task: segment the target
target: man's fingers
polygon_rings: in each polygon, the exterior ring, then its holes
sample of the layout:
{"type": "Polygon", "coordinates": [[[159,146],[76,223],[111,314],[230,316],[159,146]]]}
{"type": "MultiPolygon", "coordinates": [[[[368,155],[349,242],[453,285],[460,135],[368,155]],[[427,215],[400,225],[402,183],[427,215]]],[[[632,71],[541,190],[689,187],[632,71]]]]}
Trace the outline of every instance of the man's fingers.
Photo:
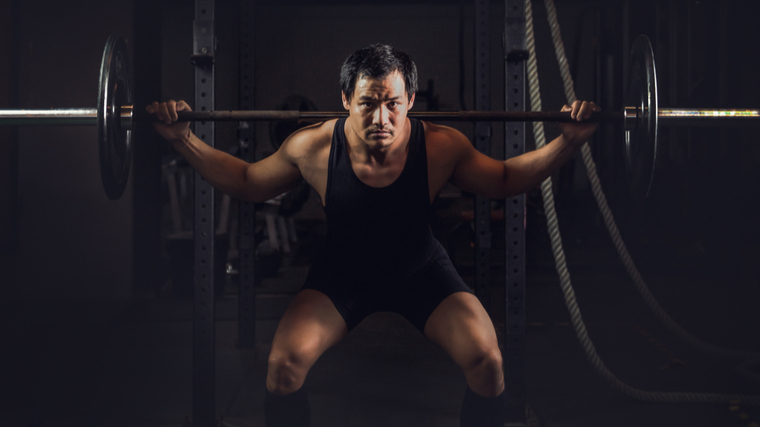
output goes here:
{"type": "Polygon", "coordinates": [[[177,107],[176,109],[177,102],[173,100],[170,100],[166,102],[168,114],[171,121],[172,122],[178,121],[177,120],[178,116],[177,115],[177,107]]]}
{"type": "Polygon", "coordinates": [[[155,114],[157,118],[161,121],[163,121],[163,117],[161,115],[160,105],[158,102],[154,102],[152,103],[146,107],[146,111],[151,114],[155,114]]]}
{"type": "Polygon", "coordinates": [[[183,100],[179,100],[181,101],[177,101],[176,106],[176,111],[189,111],[191,110],[189,105],[183,100]]]}
{"type": "Polygon", "coordinates": [[[157,115],[159,119],[160,120],[167,124],[171,124],[172,122],[171,116],[169,112],[169,110],[168,103],[162,103],[160,104],[159,105],[159,111],[157,115]]]}
{"type": "Polygon", "coordinates": [[[591,117],[594,112],[597,112],[601,110],[594,102],[588,102],[587,105],[587,112],[585,116],[585,120],[591,117]]]}
{"type": "Polygon", "coordinates": [[[181,111],[192,111],[189,105],[183,100],[177,101],[173,100],[169,100],[161,103],[154,102],[147,106],[146,107],[146,111],[151,114],[155,114],[158,120],[167,124],[171,124],[178,121],[179,117],[177,113],[181,111]]]}
{"type": "Polygon", "coordinates": [[[584,101],[581,105],[580,108],[578,116],[578,120],[580,121],[588,119],[591,115],[593,109],[589,102],[584,101]]]}
{"type": "Polygon", "coordinates": [[[579,121],[586,120],[591,117],[592,113],[596,111],[600,111],[600,109],[594,102],[584,101],[577,101],[573,103],[573,108],[571,114],[572,119],[579,121]]]}
{"type": "Polygon", "coordinates": [[[601,111],[601,108],[593,102],[589,101],[582,101],[578,100],[573,102],[572,106],[566,104],[561,108],[560,112],[571,112],[571,119],[580,122],[589,119],[593,113],[601,111]]]}
{"type": "Polygon", "coordinates": [[[571,119],[576,120],[578,119],[578,114],[580,110],[581,103],[582,102],[577,100],[573,102],[571,108],[570,106],[571,114],[571,119]]]}

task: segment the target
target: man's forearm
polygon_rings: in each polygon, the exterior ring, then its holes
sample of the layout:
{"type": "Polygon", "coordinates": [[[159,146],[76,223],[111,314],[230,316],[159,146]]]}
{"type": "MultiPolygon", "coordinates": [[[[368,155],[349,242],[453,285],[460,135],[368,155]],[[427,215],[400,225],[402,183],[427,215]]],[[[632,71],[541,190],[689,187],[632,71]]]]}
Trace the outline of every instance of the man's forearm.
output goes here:
{"type": "Polygon", "coordinates": [[[507,170],[507,198],[527,192],[536,187],[573,156],[580,144],[569,142],[563,134],[542,148],[505,160],[505,166],[507,170]]]}
{"type": "Polygon", "coordinates": [[[248,163],[224,152],[210,147],[191,132],[188,132],[188,137],[183,141],[173,141],[176,148],[199,174],[215,188],[234,197],[245,199],[244,193],[247,187],[246,175],[248,163]]]}

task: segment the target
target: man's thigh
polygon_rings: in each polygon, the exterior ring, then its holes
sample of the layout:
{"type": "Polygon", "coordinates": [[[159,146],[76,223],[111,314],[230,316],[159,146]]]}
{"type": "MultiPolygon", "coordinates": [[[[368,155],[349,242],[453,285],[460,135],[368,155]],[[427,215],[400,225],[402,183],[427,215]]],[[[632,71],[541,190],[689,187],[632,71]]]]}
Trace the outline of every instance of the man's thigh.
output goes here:
{"type": "Polygon", "coordinates": [[[461,366],[472,358],[485,353],[498,350],[498,341],[492,321],[476,296],[471,293],[459,292],[448,296],[433,312],[426,323],[424,332],[427,338],[441,347],[461,366]]]}
{"type": "Polygon", "coordinates": [[[307,369],[329,348],[341,340],[347,333],[346,323],[329,298],[321,292],[310,289],[305,289],[298,292],[288,307],[279,324],[273,340],[270,358],[275,357],[287,357],[296,358],[298,363],[307,369]]]}

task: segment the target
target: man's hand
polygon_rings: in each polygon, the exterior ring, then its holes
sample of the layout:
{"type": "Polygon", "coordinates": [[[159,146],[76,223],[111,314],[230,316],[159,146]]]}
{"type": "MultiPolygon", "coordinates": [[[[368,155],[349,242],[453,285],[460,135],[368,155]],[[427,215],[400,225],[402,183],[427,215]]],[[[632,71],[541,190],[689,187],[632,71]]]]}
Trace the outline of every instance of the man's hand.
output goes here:
{"type": "Polygon", "coordinates": [[[562,109],[563,112],[570,111],[572,117],[578,123],[569,123],[563,122],[559,123],[560,128],[564,137],[573,145],[578,146],[587,141],[595,131],[597,127],[597,123],[583,122],[591,116],[592,112],[598,112],[602,110],[595,103],[587,101],[575,101],[572,106],[565,105],[562,109]]]}
{"type": "Polygon", "coordinates": [[[182,100],[178,101],[171,100],[161,103],[155,102],[145,108],[149,114],[153,114],[160,120],[154,123],[154,127],[158,133],[168,141],[172,143],[175,149],[179,150],[187,144],[190,136],[189,122],[177,122],[178,118],[177,112],[182,111],[191,111],[190,106],[182,100]]]}

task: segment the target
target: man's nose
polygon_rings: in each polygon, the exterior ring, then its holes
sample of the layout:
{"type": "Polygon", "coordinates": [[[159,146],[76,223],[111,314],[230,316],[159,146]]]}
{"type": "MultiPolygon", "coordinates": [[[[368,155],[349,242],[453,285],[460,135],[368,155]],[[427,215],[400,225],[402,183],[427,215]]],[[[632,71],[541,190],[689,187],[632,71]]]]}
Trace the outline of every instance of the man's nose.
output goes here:
{"type": "Polygon", "coordinates": [[[375,110],[373,118],[373,124],[377,126],[382,127],[388,123],[389,119],[389,109],[385,105],[382,104],[375,110]]]}

